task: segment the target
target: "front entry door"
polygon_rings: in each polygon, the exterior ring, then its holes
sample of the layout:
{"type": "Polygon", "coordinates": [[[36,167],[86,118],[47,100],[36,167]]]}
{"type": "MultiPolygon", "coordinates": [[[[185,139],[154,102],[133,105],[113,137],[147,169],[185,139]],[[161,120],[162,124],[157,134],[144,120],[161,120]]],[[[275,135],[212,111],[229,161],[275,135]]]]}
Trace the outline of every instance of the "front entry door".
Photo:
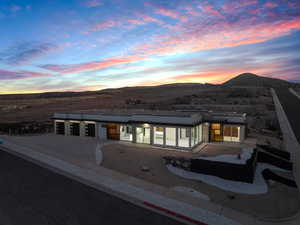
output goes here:
{"type": "Polygon", "coordinates": [[[109,139],[116,140],[120,140],[120,128],[119,124],[115,123],[108,123],[106,124],[107,130],[107,138],[109,139]]]}
{"type": "Polygon", "coordinates": [[[212,123],[211,126],[211,141],[223,141],[223,136],[222,125],[219,123],[212,123]]]}

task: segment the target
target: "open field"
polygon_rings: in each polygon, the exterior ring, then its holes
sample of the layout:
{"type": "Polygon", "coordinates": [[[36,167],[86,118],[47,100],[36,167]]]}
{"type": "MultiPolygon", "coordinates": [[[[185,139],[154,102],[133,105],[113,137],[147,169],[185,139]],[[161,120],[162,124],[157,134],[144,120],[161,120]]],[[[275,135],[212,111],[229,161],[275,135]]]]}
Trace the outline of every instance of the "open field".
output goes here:
{"type": "MultiPolygon", "coordinates": [[[[248,114],[250,128],[261,129],[278,130],[278,126],[271,96],[268,89],[259,87],[255,88],[251,87],[245,88],[218,85],[185,84],[174,84],[150,87],[138,87],[114,89],[93,92],[71,93],[53,93],[22,95],[0,95],[0,110],[1,114],[0,121],[0,128],[8,133],[8,129],[3,129],[5,125],[10,127],[21,127],[27,126],[34,121],[36,127],[42,126],[48,123],[48,129],[52,128],[50,119],[54,112],[61,112],[91,109],[115,109],[119,108],[126,109],[146,109],[159,110],[190,109],[209,110],[225,112],[239,112],[248,114]],[[10,125],[14,123],[18,125],[10,125]]],[[[15,133],[23,133],[19,131],[15,133]]]]}

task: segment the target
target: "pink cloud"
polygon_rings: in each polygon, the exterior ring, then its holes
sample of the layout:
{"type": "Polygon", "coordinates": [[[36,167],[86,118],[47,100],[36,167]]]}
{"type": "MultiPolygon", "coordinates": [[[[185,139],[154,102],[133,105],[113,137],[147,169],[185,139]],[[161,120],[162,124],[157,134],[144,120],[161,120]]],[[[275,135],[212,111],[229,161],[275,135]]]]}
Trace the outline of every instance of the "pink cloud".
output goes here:
{"type": "Polygon", "coordinates": [[[112,20],[108,20],[106,21],[100,22],[90,28],[90,31],[96,32],[94,31],[100,31],[105,29],[110,28],[117,26],[120,26],[122,23],[119,21],[112,20]]]}
{"type": "Polygon", "coordinates": [[[249,19],[236,24],[230,24],[222,20],[212,25],[207,25],[200,23],[187,25],[180,27],[178,25],[176,34],[158,35],[155,39],[153,43],[145,43],[135,47],[135,51],[145,55],[166,55],[180,53],[186,53],[217,48],[233,47],[242,45],[258,43],[288,34],[295,29],[300,29],[300,16],[290,21],[279,21],[259,23],[254,24],[255,18],[249,19]]]}
{"type": "Polygon", "coordinates": [[[44,77],[49,76],[49,74],[43,73],[34,72],[28,71],[15,71],[1,70],[0,68],[0,80],[15,80],[31,78],[40,77],[44,77]]]}
{"type": "Polygon", "coordinates": [[[93,7],[97,7],[103,5],[103,3],[97,0],[90,0],[92,1],[88,1],[85,5],[85,6],[90,8],[93,7]]]}
{"type": "Polygon", "coordinates": [[[168,17],[175,19],[177,19],[183,22],[187,22],[188,20],[189,19],[185,16],[182,16],[182,15],[174,11],[167,9],[159,8],[161,9],[158,9],[155,11],[157,15],[158,14],[168,17]]]}
{"type": "Polygon", "coordinates": [[[267,2],[263,5],[266,7],[270,8],[274,8],[278,6],[278,3],[272,2],[267,2]]]}
{"type": "Polygon", "coordinates": [[[144,57],[134,56],[127,56],[129,57],[117,58],[111,58],[101,61],[91,62],[79,64],[59,65],[52,65],[54,64],[40,66],[42,67],[41,68],[56,72],[62,73],[63,74],[78,73],[90,71],[99,70],[108,68],[123,64],[132,63],[140,61],[145,59],[144,57]]]}
{"type": "Polygon", "coordinates": [[[139,25],[145,24],[145,22],[141,20],[135,19],[129,19],[128,22],[132,24],[139,25]]]}
{"type": "Polygon", "coordinates": [[[143,20],[143,21],[151,23],[152,22],[156,23],[161,25],[165,23],[163,21],[158,19],[145,14],[138,14],[138,16],[140,16],[143,20]]]}
{"type": "Polygon", "coordinates": [[[144,25],[148,23],[156,23],[160,25],[164,24],[164,22],[158,19],[145,14],[139,13],[135,14],[137,15],[136,18],[125,19],[109,20],[104,21],[100,22],[93,26],[92,26],[88,32],[83,32],[84,34],[88,34],[91,32],[95,32],[103,30],[110,28],[123,26],[126,27],[125,25],[131,24],[136,25],[144,25]]]}
{"type": "Polygon", "coordinates": [[[244,8],[250,6],[256,5],[258,2],[258,0],[240,0],[238,3],[233,1],[227,2],[224,3],[221,8],[224,12],[229,14],[231,13],[235,13],[235,12],[244,8]]]}
{"type": "Polygon", "coordinates": [[[261,11],[261,8],[256,8],[254,9],[253,9],[249,12],[254,15],[258,15],[261,11]]]}
{"type": "Polygon", "coordinates": [[[197,10],[193,9],[195,8],[190,7],[186,7],[185,12],[186,10],[187,14],[194,16],[198,16],[202,14],[197,10]]]}
{"type": "Polygon", "coordinates": [[[204,12],[210,15],[217,16],[221,16],[221,15],[218,10],[215,9],[214,6],[211,5],[207,3],[208,4],[198,6],[198,8],[202,9],[204,12]]]}

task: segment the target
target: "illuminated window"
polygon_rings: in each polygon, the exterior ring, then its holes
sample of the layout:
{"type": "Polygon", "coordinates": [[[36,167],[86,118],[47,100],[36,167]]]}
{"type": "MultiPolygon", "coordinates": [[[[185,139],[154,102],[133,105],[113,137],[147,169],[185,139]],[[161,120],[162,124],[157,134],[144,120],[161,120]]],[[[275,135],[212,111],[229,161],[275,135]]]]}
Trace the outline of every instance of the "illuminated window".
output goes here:
{"type": "Polygon", "coordinates": [[[162,127],[154,127],[154,144],[163,145],[164,143],[163,144],[164,134],[164,128],[162,127]]]}
{"type": "Polygon", "coordinates": [[[190,136],[191,128],[178,128],[179,132],[178,142],[178,146],[183,147],[191,147],[189,146],[189,142],[190,136]]]}
{"type": "Polygon", "coordinates": [[[165,127],[166,133],[165,133],[166,135],[166,145],[171,146],[176,146],[176,128],[171,128],[167,127],[166,129],[165,127]]]}

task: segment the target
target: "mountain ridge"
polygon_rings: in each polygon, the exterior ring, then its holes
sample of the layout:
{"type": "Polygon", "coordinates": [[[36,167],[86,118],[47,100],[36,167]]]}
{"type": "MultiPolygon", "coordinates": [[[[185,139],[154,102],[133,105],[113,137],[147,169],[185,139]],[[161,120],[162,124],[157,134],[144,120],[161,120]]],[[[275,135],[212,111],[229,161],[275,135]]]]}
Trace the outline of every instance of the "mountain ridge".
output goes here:
{"type": "Polygon", "coordinates": [[[224,86],[245,86],[250,87],[248,86],[261,87],[267,87],[271,88],[282,87],[290,87],[296,84],[294,84],[288,81],[276,78],[266,77],[251,73],[242,73],[227,81],[222,84],[224,86]]]}
{"type": "Polygon", "coordinates": [[[265,87],[269,88],[274,87],[272,88],[281,87],[293,87],[295,86],[300,87],[300,83],[294,83],[277,78],[273,78],[257,75],[253,73],[242,73],[232,78],[221,84],[216,84],[204,83],[206,84],[198,83],[176,83],[166,84],[151,86],[138,86],[115,88],[109,88],[100,90],[92,91],[82,91],[78,92],[74,91],[50,92],[33,93],[17,94],[0,94],[0,98],[6,97],[11,98],[46,98],[74,97],[82,96],[107,94],[115,92],[119,92],[123,90],[147,89],[164,88],[176,88],[201,87],[224,86],[231,87],[244,86],[251,87],[249,86],[258,87],[265,87]]]}

